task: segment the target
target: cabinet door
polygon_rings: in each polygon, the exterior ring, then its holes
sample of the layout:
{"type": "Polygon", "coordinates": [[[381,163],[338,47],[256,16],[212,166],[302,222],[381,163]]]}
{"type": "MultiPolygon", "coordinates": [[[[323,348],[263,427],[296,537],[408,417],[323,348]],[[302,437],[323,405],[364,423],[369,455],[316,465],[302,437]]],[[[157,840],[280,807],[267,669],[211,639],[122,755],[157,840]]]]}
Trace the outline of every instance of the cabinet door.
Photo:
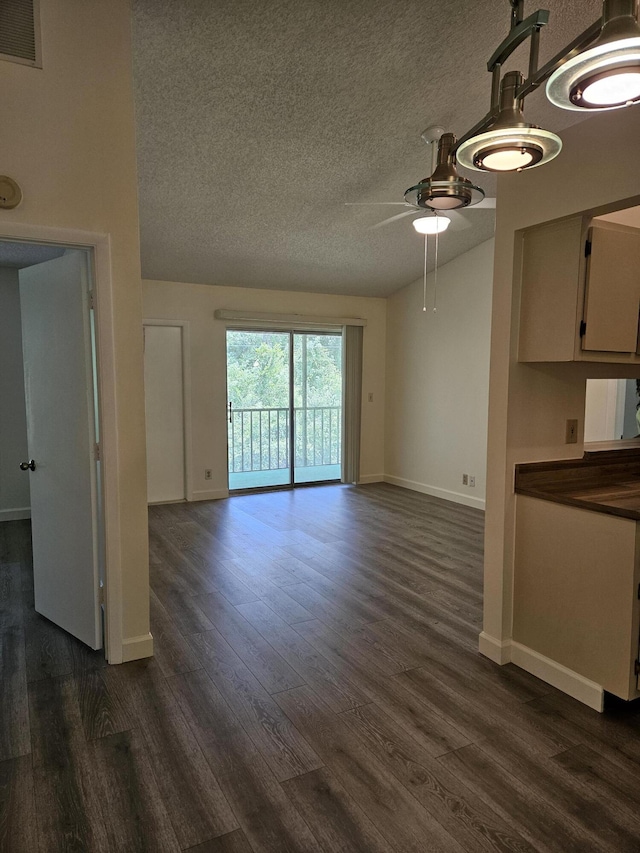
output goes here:
{"type": "Polygon", "coordinates": [[[522,280],[519,349],[519,360],[525,362],[566,362],[574,360],[578,326],[582,307],[579,291],[581,280],[580,260],[584,245],[584,230],[582,216],[572,219],[543,225],[527,230],[522,236],[522,280]]]}
{"type": "Polygon", "coordinates": [[[590,230],[591,252],[588,258],[584,318],[586,326],[582,341],[582,349],[593,351],[635,353],[638,345],[638,326],[640,303],[640,232],[634,229],[594,226],[590,230]]]}

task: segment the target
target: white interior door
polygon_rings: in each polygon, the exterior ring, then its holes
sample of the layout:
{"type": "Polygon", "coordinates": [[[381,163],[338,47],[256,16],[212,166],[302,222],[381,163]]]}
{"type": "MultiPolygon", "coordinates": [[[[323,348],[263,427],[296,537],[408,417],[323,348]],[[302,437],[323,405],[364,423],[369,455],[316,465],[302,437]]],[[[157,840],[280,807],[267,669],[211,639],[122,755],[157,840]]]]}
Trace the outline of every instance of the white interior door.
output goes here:
{"type": "Polygon", "coordinates": [[[152,503],[185,500],[185,434],[183,370],[183,331],[180,326],[162,325],[144,325],[145,357],[144,355],[148,501],[152,503]]]}
{"type": "Polygon", "coordinates": [[[56,259],[24,269],[19,272],[29,458],[35,462],[35,470],[24,473],[30,480],[35,602],[37,611],[94,649],[102,647],[99,595],[99,564],[95,442],[95,419],[89,297],[88,257],[84,252],[73,252],[56,259]]]}

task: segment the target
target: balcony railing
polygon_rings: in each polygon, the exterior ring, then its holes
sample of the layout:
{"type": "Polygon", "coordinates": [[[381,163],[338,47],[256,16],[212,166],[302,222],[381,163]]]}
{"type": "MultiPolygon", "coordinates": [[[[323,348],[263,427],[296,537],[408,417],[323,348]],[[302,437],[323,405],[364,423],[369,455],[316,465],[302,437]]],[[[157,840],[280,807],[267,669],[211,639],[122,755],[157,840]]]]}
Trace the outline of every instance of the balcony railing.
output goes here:
{"type": "MultiPolygon", "coordinates": [[[[290,466],[290,425],[288,408],[268,408],[264,409],[234,409],[228,424],[229,472],[236,473],[285,469],[290,466]]],[[[329,465],[339,465],[341,460],[341,406],[295,408],[295,467],[302,468],[329,465]]]]}

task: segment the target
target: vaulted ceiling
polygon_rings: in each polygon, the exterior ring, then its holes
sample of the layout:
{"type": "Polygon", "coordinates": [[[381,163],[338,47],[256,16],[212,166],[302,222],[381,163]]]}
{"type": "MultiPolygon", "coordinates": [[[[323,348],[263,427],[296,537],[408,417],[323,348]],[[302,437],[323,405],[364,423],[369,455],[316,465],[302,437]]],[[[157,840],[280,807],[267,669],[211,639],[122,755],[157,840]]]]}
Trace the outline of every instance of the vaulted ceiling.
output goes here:
{"type": "MultiPolygon", "coordinates": [[[[210,284],[384,296],[410,283],[422,273],[423,244],[407,217],[374,231],[369,228],[402,208],[345,206],[345,202],[402,201],[404,190],[429,174],[431,157],[419,134],[427,125],[438,124],[460,136],[488,111],[490,79],[485,62],[509,29],[509,0],[207,0],[134,0],[134,64],[143,277],[210,284]]],[[[549,0],[550,22],[541,33],[541,62],[545,61],[600,15],[600,0],[549,0]]],[[[439,263],[443,264],[493,235],[494,211],[469,210],[465,215],[467,228],[447,232],[440,238],[439,263]]],[[[578,119],[576,115],[551,106],[540,89],[526,100],[526,119],[558,132],[578,119]]],[[[493,179],[477,172],[466,173],[492,196],[497,191],[493,179]]],[[[519,49],[509,66],[527,71],[526,47],[519,49]]],[[[538,8],[530,2],[525,15],[538,8]]]]}

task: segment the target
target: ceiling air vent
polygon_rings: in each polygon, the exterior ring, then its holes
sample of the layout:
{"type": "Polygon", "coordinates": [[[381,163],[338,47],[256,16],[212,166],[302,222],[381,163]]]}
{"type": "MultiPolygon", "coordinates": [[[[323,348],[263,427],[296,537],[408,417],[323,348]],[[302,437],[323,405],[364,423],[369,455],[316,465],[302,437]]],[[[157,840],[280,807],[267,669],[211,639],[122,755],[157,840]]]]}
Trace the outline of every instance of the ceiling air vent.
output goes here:
{"type": "Polygon", "coordinates": [[[39,0],[0,0],[0,59],[34,66],[41,67],[41,57],[39,31],[39,0]]]}

